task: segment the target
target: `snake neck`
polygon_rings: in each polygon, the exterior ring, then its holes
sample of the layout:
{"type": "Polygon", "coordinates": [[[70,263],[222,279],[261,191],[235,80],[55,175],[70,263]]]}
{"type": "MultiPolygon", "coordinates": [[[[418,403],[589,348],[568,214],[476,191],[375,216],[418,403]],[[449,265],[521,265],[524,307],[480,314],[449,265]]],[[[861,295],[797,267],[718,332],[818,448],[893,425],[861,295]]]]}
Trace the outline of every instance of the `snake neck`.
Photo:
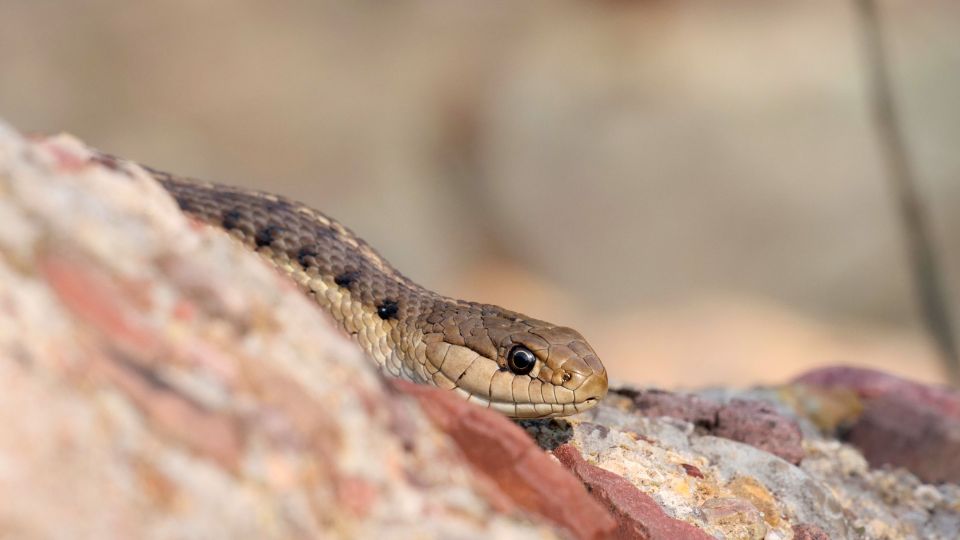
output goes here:
{"type": "Polygon", "coordinates": [[[391,374],[424,383],[430,377],[414,364],[403,361],[404,354],[424,344],[423,322],[429,313],[448,310],[459,303],[422,287],[402,275],[370,246],[337,221],[307,206],[276,195],[174,176],[164,172],[147,169],[173,197],[186,214],[204,223],[224,230],[288,275],[331,316],[344,331],[351,335],[380,366],[391,374]]]}

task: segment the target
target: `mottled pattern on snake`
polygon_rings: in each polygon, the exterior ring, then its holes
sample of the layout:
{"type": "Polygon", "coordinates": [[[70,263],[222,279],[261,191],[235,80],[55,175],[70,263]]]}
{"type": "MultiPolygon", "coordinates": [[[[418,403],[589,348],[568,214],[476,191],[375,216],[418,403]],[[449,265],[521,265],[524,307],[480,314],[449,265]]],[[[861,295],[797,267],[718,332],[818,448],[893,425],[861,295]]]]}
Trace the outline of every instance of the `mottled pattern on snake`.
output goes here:
{"type": "Polygon", "coordinates": [[[179,177],[146,168],[175,199],[185,213],[212,226],[222,228],[288,274],[354,338],[386,374],[451,390],[471,401],[521,419],[570,415],[594,406],[607,392],[607,375],[595,352],[579,333],[499,307],[447,298],[422,287],[404,277],[364,242],[340,224],[314,209],[276,195],[179,177]]]}

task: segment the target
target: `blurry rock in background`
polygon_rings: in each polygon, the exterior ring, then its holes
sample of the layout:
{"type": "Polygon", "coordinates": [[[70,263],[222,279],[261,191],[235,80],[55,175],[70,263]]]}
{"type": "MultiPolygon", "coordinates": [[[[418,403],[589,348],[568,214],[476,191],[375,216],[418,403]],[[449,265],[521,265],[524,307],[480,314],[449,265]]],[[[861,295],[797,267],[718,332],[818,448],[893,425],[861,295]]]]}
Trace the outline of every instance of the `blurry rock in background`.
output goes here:
{"type": "MultiPolygon", "coordinates": [[[[70,131],[111,152],[173,171],[280,192],[310,203],[347,223],[413,279],[447,294],[498,303],[583,330],[617,379],[668,386],[779,381],[817,364],[860,363],[931,382],[943,374],[919,329],[895,207],[885,182],[864,96],[862,66],[851,5],[842,3],[546,2],[324,2],[267,6],[254,2],[168,2],[160,9],[124,2],[40,3],[23,0],[0,3],[0,114],[22,128],[40,132],[70,131]]],[[[898,100],[949,280],[960,266],[960,155],[954,149],[960,133],[960,31],[960,6],[946,1],[906,5],[883,1],[898,100]]],[[[955,306],[960,282],[951,278],[955,306]]]]}

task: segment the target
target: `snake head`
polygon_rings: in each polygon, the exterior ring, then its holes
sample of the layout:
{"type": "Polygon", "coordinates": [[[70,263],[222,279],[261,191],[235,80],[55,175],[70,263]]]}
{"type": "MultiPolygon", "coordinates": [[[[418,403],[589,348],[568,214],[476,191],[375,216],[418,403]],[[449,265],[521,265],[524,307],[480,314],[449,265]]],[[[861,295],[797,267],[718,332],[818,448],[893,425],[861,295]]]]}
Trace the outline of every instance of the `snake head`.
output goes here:
{"type": "Polygon", "coordinates": [[[597,355],[583,337],[573,329],[560,327],[491,305],[445,303],[434,306],[423,327],[425,367],[435,385],[454,390],[469,400],[516,418],[540,418],[571,415],[594,407],[607,392],[607,374],[597,355]]]}

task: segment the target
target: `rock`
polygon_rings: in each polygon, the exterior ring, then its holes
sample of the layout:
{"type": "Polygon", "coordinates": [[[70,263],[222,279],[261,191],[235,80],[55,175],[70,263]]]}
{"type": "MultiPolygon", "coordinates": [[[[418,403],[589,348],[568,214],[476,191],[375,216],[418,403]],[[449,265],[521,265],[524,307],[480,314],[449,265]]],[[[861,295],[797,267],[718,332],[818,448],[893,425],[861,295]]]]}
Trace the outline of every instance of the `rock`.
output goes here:
{"type": "Polygon", "coordinates": [[[523,422],[524,427],[546,448],[557,448],[564,444],[575,448],[586,463],[618,475],[654,501],[669,517],[689,524],[716,538],[762,537],[768,540],[793,538],[795,534],[822,534],[834,540],[869,538],[915,538],[952,540],[960,528],[960,488],[955,484],[928,485],[904,470],[873,469],[856,449],[816,430],[805,417],[790,414],[791,394],[780,389],[741,391],[708,392],[671,396],[669,392],[630,389],[612,394],[596,409],[565,420],[523,422]],[[757,425],[771,410],[804,428],[804,458],[799,466],[754,446],[714,435],[705,425],[707,402],[729,407],[736,399],[752,403],[763,402],[764,406],[739,408],[744,416],[758,410],[757,425]],[[679,419],[668,416],[651,416],[651,401],[638,401],[638,396],[650,396],[664,407],[658,412],[672,411],[689,417],[679,419]]]}
{"type": "Polygon", "coordinates": [[[960,483],[960,421],[942,416],[939,410],[910,401],[896,395],[887,395],[869,400],[863,413],[850,429],[846,439],[861,451],[873,466],[891,465],[904,467],[925,481],[936,483],[943,482],[960,483]]]}
{"type": "Polygon", "coordinates": [[[799,464],[804,455],[801,431],[795,420],[784,417],[769,406],[760,401],[735,399],[717,410],[716,426],[711,430],[714,435],[745,443],[780,457],[794,464],[799,464]]]}
{"type": "Polygon", "coordinates": [[[923,384],[907,380],[897,376],[870,369],[840,366],[823,368],[808,372],[794,379],[793,383],[825,388],[839,388],[853,390],[863,398],[874,398],[886,395],[897,394],[909,400],[925,404],[950,417],[960,419],[960,392],[951,388],[923,384]]]}
{"type": "Polygon", "coordinates": [[[635,392],[626,392],[633,400],[638,411],[647,416],[655,417],[666,416],[685,420],[711,434],[746,443],[781,457],[796,465],[803,459],[802,436],[797,422],[780,414],[767,405],[758,401],[735,399],[725,404],[693,395],[685,395],[655,390],[635,392]]]}
{"type": "Polygon", "coordinates": [[[844,391],[856,394],[859,400],[836,426],[850,443],[859,448],[873,466],[890,465],[904,467],[928,482],[960,482],[960,392],[951,389],[919,384],[876,371],[851,368],[831,368],[814,371],[796,379],[801,401],[809,403],[818,398],[821,404],[844,391]]]}
{"type": "Polygon", "coordinates": [[[793,527],[794,540],[830,540],[830,537],[821,529],[815,525],[805,524],[799,524],[793,527]]]}
{"type": "Polygon", "coordinates": [[[746,540],[762,540],[766,534],[767,530],[762,513],[748,501],[733,497],[715,497],[707,500],[699,506],[699,511],[712,530],[719,531],[724,538],[734,538],[746,540]]]}
{"type": "Polygon", "coordinates": [[[711,429],[717,424],[717,413],[722,404],[693,395],[686,395],[654,389],[634,392],[620,389],[619,393],[631,397],[638,411],[646,416],[654,417],[665,416],[684,420],[698,426],[711,429]]]}
{"type": "Polygon", "coordinates": [[[713,538],[693,525],[673,518],[666,514],[651,497],[640,491],[624,478],[586,462],[574,446],[567,444],[554,449],[554,455],[582,481],[596,498],[604,503],[615,515],[619,524],[616,537],[622,539],[667,540],[682,538],[692,540],[713,538]]]}
{"type": "Polygon", "coordinates": [[[775,498],[765,487],[752,477],[744,476],[735,478],[725,486],[734,494],[738,497],[747,501],[756,509],[760,512],[764,521],[770,525],[775,527],[779,525],[781,521],[779,512],[775,498]]]}
{"type": "MultiPolygon", "coordinates": [[[[511,505],[542,516],[567,528],[579,538],[608,538],[617,525],[609,513],[583,489],[583,484],[552,461],[522,429],[501,414],[475,406],[452,394],[437,388],[422,386],[396,379],[393,384],[404,391],[417,397],[422,407],[440,429],[452,437],[473,467],[480,471],[496,484],[511,505]]],[[[588,488],[597,493],[591,484],[584,481],[588,488]]]]}
{"type": "Polygon", "coordinates": [[[696,466],[684,463],[680,464],[680,465],[688,475],[698,478],[704,478],[703,473],[696,466]]]}
{"type": "Polygon", "coordinates": [[[0,521],[6,534],[21,538],[204,538],[381,537],[550,538],[562,532],[554,523],[508,506],[412,399],[389,389],[367,360],[287,281],[223,234],[189,224],[166,194],[137,167],[93,161],[89,151],[69,136],[27,141],[0,123],[0,377],[4,382],[0,398],[0,521]]]}

